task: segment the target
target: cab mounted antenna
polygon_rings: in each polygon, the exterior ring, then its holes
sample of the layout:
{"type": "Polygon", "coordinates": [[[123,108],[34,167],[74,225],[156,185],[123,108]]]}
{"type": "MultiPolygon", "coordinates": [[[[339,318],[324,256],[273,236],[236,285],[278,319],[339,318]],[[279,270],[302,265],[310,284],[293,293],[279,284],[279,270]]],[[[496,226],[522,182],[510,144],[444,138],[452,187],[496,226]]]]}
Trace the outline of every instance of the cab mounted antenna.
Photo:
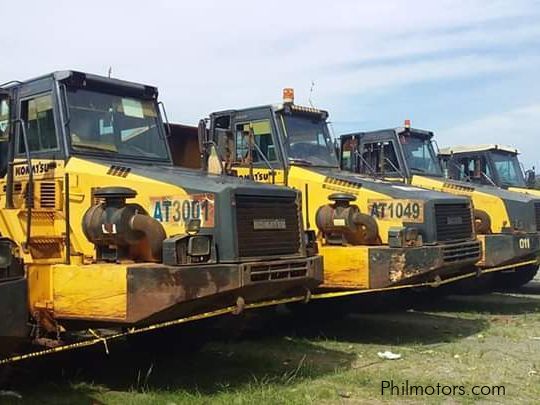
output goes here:
{"type": "Polygon", "coordinates": [[[315,108],[312,101],[312,96],[315,84],[314,79],[313,81],[312,79],[309,93],[309,97],[308,101],[311,107],[314,108],[315,108]]]}

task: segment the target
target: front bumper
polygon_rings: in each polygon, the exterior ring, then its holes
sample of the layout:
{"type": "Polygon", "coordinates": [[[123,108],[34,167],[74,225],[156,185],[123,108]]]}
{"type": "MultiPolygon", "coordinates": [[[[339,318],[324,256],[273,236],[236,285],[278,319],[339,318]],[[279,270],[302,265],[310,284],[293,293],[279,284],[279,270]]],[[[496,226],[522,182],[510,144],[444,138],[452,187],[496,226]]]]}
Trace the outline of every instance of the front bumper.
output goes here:
{"type": "Polygon", "coordinates": [[[482,257],[477,266],[483,268],[488,268],[517,263],[521,261],[531,260],[540,257],[540,234],[493,234],[491,235],[478,235],[478,239],[482,242],[482,257]]]}
{"type": "Polygon", "coordinates": [[[70,266],[71,274],[67,271],[68,266],[63,266],[54,274],[62,274],[63,282],[56,283],[55,317],[65,322],[108,324],[147,324],[166,321],[235,305],[240,296],[247,303],[305,295],[321,283],[323,278],[322,257],[315,256],[307,258],[228,264],[218,264],[177,266],[149,263],[127,265],[103,264],[80,266],[70,266]],[[119,272],[116,283],[102,283],[100,290],[86,289],[83,280],[77,280],[79,274],[91,272],[93,266],[100,266],[99,271],[94,272],[94,285],[100,283],[99,277],[106,278],[112,272],[119,272]],[[69,299],[68,293],[78,298],[78,304],[69,299]],[[109,311],[102,311],[108,305],[109,311]],[[115,317],[108,317],[109,313],[115,317]]]}
{"type": "Polygon", "coordinates": [[[431,246],[395,248],[384,246],[324,246],[319,248],[320,253],[324,255],[325,265],[325,280],[322,288],[331,288],[380,289],[399,285],[429,281],[471,271],[471,266],[477,263],[481,256],[481,243],[475,240],[466,242],[431,246]]]}

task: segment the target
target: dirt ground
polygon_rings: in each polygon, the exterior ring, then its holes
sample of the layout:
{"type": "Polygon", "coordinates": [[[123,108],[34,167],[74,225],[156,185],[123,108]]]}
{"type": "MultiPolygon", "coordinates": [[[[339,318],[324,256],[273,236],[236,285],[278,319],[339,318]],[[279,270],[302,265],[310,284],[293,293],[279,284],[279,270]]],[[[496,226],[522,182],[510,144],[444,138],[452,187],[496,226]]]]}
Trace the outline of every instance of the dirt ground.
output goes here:
{"type": "Polygon", "coordinates": [[[135,344],[120,343],[110,348],[110,355],[105,355],[103,347],[18,365],[11,385],[0,390],[0,403],[79,404],[192,404],[313,403],[343,404],[392,402],[407,403],[537,403],[540,396],[540,278],[515,292],[468,296],[451,295],[443,299],[427,298],[415,301],[414,308],[406,311],[389,310],[378,302],[357,302],[358,307],[377,313],[358,313],[341,317],[338,310],[305,314],[283,310],[270,314],[266,312],[238,318],[226,318],[220,322],[233,324],[228,331],[215,324],[203,325],[203,337],[211,340],[201,350],[178,339],[183,330],[170,331],[159,338],[143,339],[135,344]],[[401,356],[394,360],[381,358],[378,353],[388,352],[401,356]]]}

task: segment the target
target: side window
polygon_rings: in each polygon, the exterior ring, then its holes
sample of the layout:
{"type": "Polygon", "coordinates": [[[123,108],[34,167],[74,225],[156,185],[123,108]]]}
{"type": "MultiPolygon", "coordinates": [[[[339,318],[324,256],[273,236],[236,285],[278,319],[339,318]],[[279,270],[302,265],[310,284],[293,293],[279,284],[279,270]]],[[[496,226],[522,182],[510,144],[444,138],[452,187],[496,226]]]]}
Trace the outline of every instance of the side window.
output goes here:
{"type": "Polygon", "coordinates": [[[7,171],[8,159],[8,152],[9,128],[10,115],[9,100],[6,98],[2,98],[0,101],[0,178],[5,176],[7,171]]]}
{"type": "Polygon", "coordinates": [[[241,163],[245,163],[249,156],[249,144],[250,133],[253,133],[253,141],[258,147],[253,146],[251,153],[253,163],[262,162],[266,160],[270,162],[277,161],[277,157],[276,148],[273,142],[270,121],[268,120],[260,120],[256,121],[236,124],[235,131],[235,144],[236,148],[235,157],[235,161],[241,163]]]}
{"type": "MultiPolygon", "coordinates": [[[[32,99],[23,101],[21,107],[21,115],[26,124],[26,131],[28,139],[29,148],[30,152],[54,150],[58,148],[57,139],[54,122],[52,95],[48,95],[40,96],[32,99]]],[[[25,152],[23,139],[19,139],[19,154],[25,152]]]]}
{"type": "Polygon", "coordinates": [[[0,139],[6,139],[8,135],[7,131],[10,117],[9,99],[5,98],[4,98],[0,100],[0,139]]]}
{"type": "Polygon", "coordinates": [[[451,159],[449,161],[449,168],[450,178],[457,180],[466,180],[469,176],[469,161],[467,158],[455,159],[457,160],[451,159]]]}
{"type": "Polygon", "coordinates": [[[341,163],[341,169],[354,171],[353,163],[356,159],[355,151],[357,146],[357,142],[354,138],[350,138],[343,141],[341,147],[341,154],[340,158],[341,160],[340,165],[341,163]]]}
{"type": "Polygon", "coordinates": [[[485,158],[481,156],[471,156],[458,159],[453,163],[455,171],[458,171],[458,176],[455,176],[457,180],[469,181],[471,182],[490,185],[491,183],[487,177],[491,178],[491,172],[485,158]]]}
{"type": "Polygon", "coordinates": [[[364,144],[362,155],[363,160],[360,165],[365,168],[361,171],[368,174],[373,170],[378,173],[382,172],[389,173],[397,173],[399,170],[399,164],[393,142],[386,141],[384,142],[370,143],[364,144]],[[364,166],[368,165],[368,167],[364,167],[364,166]]]}

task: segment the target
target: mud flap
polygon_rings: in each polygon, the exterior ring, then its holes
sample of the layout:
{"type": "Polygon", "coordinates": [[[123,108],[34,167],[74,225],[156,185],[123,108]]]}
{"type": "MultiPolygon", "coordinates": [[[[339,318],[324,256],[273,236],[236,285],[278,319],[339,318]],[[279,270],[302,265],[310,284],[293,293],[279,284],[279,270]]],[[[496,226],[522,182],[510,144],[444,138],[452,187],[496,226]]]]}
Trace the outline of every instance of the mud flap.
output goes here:
{"type": "Polygon", "coordinates": [[[4,348],[11,347],[18,341],[29,337],[27,296],[27,280],[24,278],[22,279],[0,282],[0,346],[4,351],[4,348]]]}
{"type": "Polygon", "coordinates": [[[27,281],[24,275],[24,270],[22,261],[18,257],[16,245],[11,241],[2,237],[0,240],[0,347],[1,351],[10,350],[19,342],[28,337],[29,333],[28,319],[28,290],[27,281]]]}

